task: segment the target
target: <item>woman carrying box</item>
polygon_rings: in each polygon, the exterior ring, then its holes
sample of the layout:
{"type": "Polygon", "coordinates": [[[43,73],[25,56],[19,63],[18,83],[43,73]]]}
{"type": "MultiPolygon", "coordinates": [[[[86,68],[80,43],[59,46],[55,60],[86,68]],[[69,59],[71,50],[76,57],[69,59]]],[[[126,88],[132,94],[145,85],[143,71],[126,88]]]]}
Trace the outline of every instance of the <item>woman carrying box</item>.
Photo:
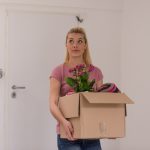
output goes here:
{"type": "MultiPolygon", "coordinates": [[[[94,66],[91,62],[86,34],[83,28],[77,27],[69,30],[66,37],[66,57],[65,62],[61,64],[54,68],[50,76],[50,93],[49,104],[50,110],[52,114],[58,122],[57,126],[57,130],[58,138],[57,137],[58,150],[101,150],[101,146],[100,141],[99,139],[74,139],[73,135],[74,131],[73,127],[70,121],[67,120],[60,111],[58,107],[58,101],[60,96],[64,96],[68,94],[69,92],[73,90],[74,89],[70,86],[69,86],[65,79],[68,77],[72,78],[76,78],[75,77],[72,73],[73,72],[72,68],[76,68],[84,65],[86,70],[90,70],[88,73],[89,73],[89,79],[90,81],[94,81],[92,86],[92,90],[95,91],[102,85],[103,81],[103,76],[101,71],[98,67],[94,66]],[[59,128],[60,128],[60,124],[62,125],[65,131],[66,135],[66,139],[61,138],[59,128]],[[92,70],[92,71],[90,69],[92,65],[92,70]]],[[[76,92],[80,91],[84,91],[83,87],[87,87],[82,85],[82,88],[81,86],[77,88],[72,92],[76,92]]]]}

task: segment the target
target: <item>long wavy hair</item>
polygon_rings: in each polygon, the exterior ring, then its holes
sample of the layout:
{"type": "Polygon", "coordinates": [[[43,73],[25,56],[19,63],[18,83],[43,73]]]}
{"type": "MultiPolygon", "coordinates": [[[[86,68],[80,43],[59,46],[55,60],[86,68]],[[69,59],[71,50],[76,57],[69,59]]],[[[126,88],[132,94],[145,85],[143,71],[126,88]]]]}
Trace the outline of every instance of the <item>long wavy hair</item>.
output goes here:
{"type": "MultiPolygon", "coordinates": [[[[71,28],[68,32],[66,38],[66,42],[67,44],[68,35],[71,33],[77,33],[82,34],[85,41],[86,47],[86,48],[83,54],[83,59],[85,64],[87,65],[92,64],[92,63],[89,51],[88,42],[86,34],[84,29],[80,27],[74,27],[76,28],[71,28]]],[[[67,50],[66,52],[65,63],[68,63],[69,61],[69,54],[67,50]]]]}

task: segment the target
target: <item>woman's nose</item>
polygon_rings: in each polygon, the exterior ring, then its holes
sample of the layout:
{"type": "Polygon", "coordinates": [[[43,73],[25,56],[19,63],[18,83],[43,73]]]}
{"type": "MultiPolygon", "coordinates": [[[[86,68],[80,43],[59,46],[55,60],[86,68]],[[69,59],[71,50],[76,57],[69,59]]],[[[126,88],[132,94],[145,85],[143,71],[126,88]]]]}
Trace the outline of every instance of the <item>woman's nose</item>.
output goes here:
{"type": "Polygon", "coordinates": [[[74,49],[75,48],[79,45],[75,42],[74,44],[73,44],[74,49]]]}

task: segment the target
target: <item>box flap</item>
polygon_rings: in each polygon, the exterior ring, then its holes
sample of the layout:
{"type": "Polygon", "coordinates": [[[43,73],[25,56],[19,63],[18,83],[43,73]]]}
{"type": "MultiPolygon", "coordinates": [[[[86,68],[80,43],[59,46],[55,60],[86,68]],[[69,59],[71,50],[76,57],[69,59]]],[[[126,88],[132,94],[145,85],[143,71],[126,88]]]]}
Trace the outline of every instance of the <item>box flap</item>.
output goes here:
{"type": "Polygon", "coordinates": [[[64,96],[59,98],[59,106],[60,110],[63,114],[65,118],[67,118],[78,117],[79,115],[79,93],[75,93],[75,94],[64,96]]]}
{"type": "Polygon", "coordinates": [[[88,100],[89,103],[106,103],[104,104],[109,103],[116,103],[120,104],[118,103],[127,104],[133,104],[134,102],[127,96],[123,93],[114,93],[98,92],[81,92],[83,93],[79,93],[83,96],[84,96],[85,99],[88,100]]]}

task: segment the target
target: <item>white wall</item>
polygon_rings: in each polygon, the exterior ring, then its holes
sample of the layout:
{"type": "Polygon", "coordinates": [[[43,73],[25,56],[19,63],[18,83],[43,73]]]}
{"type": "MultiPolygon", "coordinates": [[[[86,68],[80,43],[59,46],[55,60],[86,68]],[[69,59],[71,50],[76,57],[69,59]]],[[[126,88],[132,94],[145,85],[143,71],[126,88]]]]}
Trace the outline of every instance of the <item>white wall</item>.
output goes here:
{"type": "Polygon", "coordinates": [[[78,8],[76,7],[83,8],[94,8],[99,9],[114,10],[122,8],[122,0],[121,1],[119,0],[0,0],[0,3],[7,4],[30,4],[43,5],[56,7],[59,6],[65,7],[78,8]]]}
{"type": "MultiPolygon", "coordinates": [[[[78,12],[85,19],[83,25],[87,32],[91,50],[92,50],[92,54],[93,62],[102,69],[104,76],[104,82],[115,82],[120,88],[120,79],[121,75],[120,68],[121,68],[120,63],[121,35],[121,31],[122,9],[122,1],[118,0],[100,0],[102,1],[96,0],[75,0],[77,1],[71,0],[40,0],[36,1],[28,0],[0,0],[0,5],[1,3],[4,8],[8,7],[12,9],[17,8],[26,10],[26,7],[30,9],[34,8],[37,11],[40,7],[40,10],[47,10],[45,11],[55,10],[61,12],[69,11],[78,12]]],[[[119,150],[120,145],[119,140],[102,140],[103,150],[119,150]]],[[[4,61],[5,40],[5,27],[0,26],[0,31],[3,33],[0,38],[4,41],[2,45],[0,42],[0,49],[2,61],[0,61],[0,66],[6,67],[4,65],[7,61],[7,60],[4,61]]],[[[5,11],[2,10],[1,17],[0,15],[2,21],[2,25],[5,25],[5,11]]],[[[4,92],[0,94],[0,104],[3,103],[2,99],[4,99],[4,92]]],[[[0,108],[0,114],[4,115],[3,114],[3,110],[5,108],[1,104],[0,108]]],[[[0,132],[4,129],[3,126],[3,117],[0,119],[2,120],[0,132]]],[[[1,138],[5,139],[4,138],[1,133],[1,137],[0,141],[2,142],[1,138]]],[[[4,82],[4,79],[0,81],[0,83],[4,82]]],[[[4,90],[1,85],[0,89],[1,88],[4,90]]]]}
{"type": "Polygon", "coordinates": [[[90,49],[93,60],[93,63],[99,66],[102,70],[104,77],[104,82],[113,82],[117,84],[120,88],[120,59],[121,39],[120,41],[121,33],[121,27],[122,11],[118,10],[119,11],[112,11],[108,10],[110,11],[94,11],[88,14],[87,18],[85,18],[85,29],[87,29],[87,31],[89,42],[90,49]]]}
{"type": "Polygon", "coordinates": [[[127,134],[126,138],[121,140],[121,150],[149,150],[150,148],[149,136],[150,130],[150,116],[149,118],[150,110],[149,108],[150,104],[150,86],[149,88],[150,82],[150,66],[149,68],[150,60],[150,5],[150,1],[146,0],[124,0],[123,26],[122,37],[122,45],[121,64],[122,62],[121,69],[121,81],[123,90],[135,101],[135,104],[128,106],[127,129],[127,134]]]}

